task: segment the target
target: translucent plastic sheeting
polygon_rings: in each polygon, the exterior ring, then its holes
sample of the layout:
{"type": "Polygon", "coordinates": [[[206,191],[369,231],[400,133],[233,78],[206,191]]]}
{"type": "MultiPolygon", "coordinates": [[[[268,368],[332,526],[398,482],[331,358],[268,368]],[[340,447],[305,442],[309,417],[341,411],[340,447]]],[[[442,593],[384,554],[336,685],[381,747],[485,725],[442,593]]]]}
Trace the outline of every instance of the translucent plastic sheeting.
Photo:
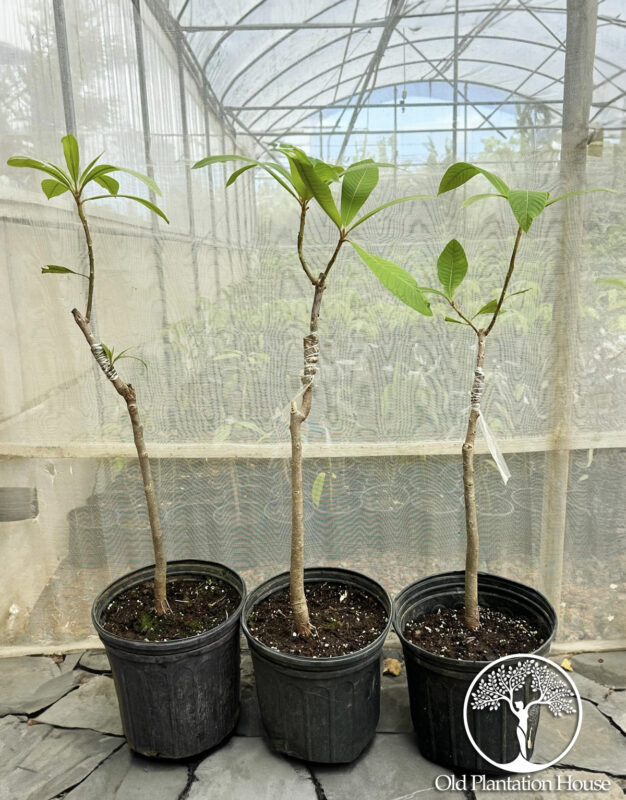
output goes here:
{"type": "MultiPolygon", "coordinates": [[[[149,369],[134,361],[117,362],[123,377],[136,385],[150,452],[154,455],[168,556],[216,558],[242,570],[250,584],[286,567],[289,536],[288,428],[280,412],[297,389],[312,294],[295,256],[298,206],[266,176],[246,174],[226,191],[227,166],[190,172],[189,164],[208,153],[261,152],[259,143],[220,104],[254,101],[245,73],[223,94],[256,51],[238,32],[219,45],[202,77],[201,64],[223,33],[180,31],[173,20],[180,8],[147,1],[64,0],[70,72],[61,76],[53,0],[16,0],[1,6],[0,81],[4,114],[0,115],[0,487],[14,490],[0,509],[0,629],[4,643],[64,642],[90,633],[89,602],[108,580],[151,559],[139,472],[124,407],[96,369],[69,312],[85,303],[84,288],[75,278],[40,274],[46,262],[84,267],[84,243],[69,200],[45,201],[36,175],[2,166],[15,153],[61,160],[69,97],[85,157],[105,150],[107,160],[145,171],[150,167],[172,225],[154,221],[138,206],[114,199],[91,209],[97,273],[95,323],[102,340],[117,351],[133,345],[149,369]]],[[[523,239],[512,288],[530,290],[513,299],[487,343],[483,409],[513,474],[506,488],[488,455],[479,457],[478,485],[481,567],[544,587],[545,513],[549,493],[561,493],[566,499],[559,638],[617,640],[624,636],[624,289],[601,280],[620,277],[625,246],[622,194],[592,194],[585,201],[582,267],[573,274],[567,259],[564,203],[548,208],[523,239]],[[552,486],[544,455],[557,443],[571,452],[567,485],[552,486]],[[561,307],[564,275],[575,282],[577,312],[563,338],[553,322],[561,307]],[[554,394],[554,378],[567,345],[574,346],[566,399],[554,394]],[[572,422],[560,431],[560,409],[570,397],[572,422]]],[[[378,577],[393,593],[410,580],[443,568],[463,567],[463,511],[460,449],[473,370],[474,334],[443,321],[443,309],[427,320],[397,303],[345,246],[329,278],[320,321],[321,369],[304,437],[308,563],[343,563],[378,577]]],[[[461,210],[461,201],[475,191],[487,191],[477,178],[468,187],[438,199],[395,206],[360,227],[356,240],[370,251],[404,265],[422,285],[436,285],[436,258],[448,239],[457,237],[471,262],[460,296],[463,306],[476,310],[494,296],[505,272],[516,229],[504,201],[496,199],[461,210]]],[[[548,77],[553,83],[550,124],[535,108],[524,123],[525,106],[509,103],[513,129],[503,139],[472,111],[456,153],[500,174],[511,186],[557,191],[560,171],[559,102],[562,100],[563,52],[556,40],[548,77]]],[[[446,126],[431,142],[399,128],[394,139],[366,131],[367,117],[360,117],[345,160],[371,157],[393,160],[395,151],[401,168],[383,171],[375,199],[366,208],[402,194],[434,193],[453,154],[450,109],[446,121],[422,113],[409,121],[426,129],[446,126]]],[[[618,101],[624,60],[620,26],[599,21],[593,114],[601,113],[605,136],[588,147],[587,186],[621,189],[624,179],[624,114],[618,101]]],[[[400,79],[392,67],[382,74],[370,98],[400,101],[404,85],[417,96],[428,82],[449,99],[449,84],[410,63],[400,79]]],[[[333,158],[346,134],[308,130],[299,113],[259,121],[275,127],[264,143],[293,125],[289,139],[333,158]]],[[[271,82],[268,104],[296,89],[297,65],[281,50],[258,60],[254,81],[271,82]]],[[[336,235],[317,209],[312,209],[305,247],[311,265],[325,265],[336,235]]],[[[447,30],[428,44],[431,58],[450,59],[450,16],[411,20],[396,28],[415,38],[413,27],[441,25],[447,30]]],[[[270,24],[307,19],[315,10],[264,3],[246,19],[270,24]]],[[[510,90],[506,71],[494,60],[485,88],[475,99],[505,98],[510,90]]],[[[563,32],[563,3],[543,3],[538,17],[563,32]]],[[[347,62],[372,50],[362,30],[346,54],[346,81],[354,68],[347,62]]],[[[250,9],[232,4],[208,24],[235,24],[250,9]]],[[[339,3],[319,19],[351,19],[354,3],[339,3]]],[[[199,26],[202,3],[189,2],[180,23],[199,26]]],[[[332,31],[308,29],[307,47],[322,44],[332,31]]],[[[300,63],[300,82],[316,77],[316,60],[300,63]]],[[[485,50],[495,39],[473,39],[462,51],[485,50]]],[[[518,14],[492,19],[510,34],[518,14]]],[[[381,15],[362,2],[358,21],[381,15]]],[[[146,195],[130,175],[123,179],[132,193],[146,195]]],[[[368,118],[372,132],[391,119],[368,118]]],[[[600,15],[615,15],[609,2],[600,4],[600,15]]],[[[392,38],[389,59],[404,49],[392,38]]],[[[336,100],[355,100],[330,86],[336,100]]],[[[453,4],[420,4],[449,12],[453,4]]]]}

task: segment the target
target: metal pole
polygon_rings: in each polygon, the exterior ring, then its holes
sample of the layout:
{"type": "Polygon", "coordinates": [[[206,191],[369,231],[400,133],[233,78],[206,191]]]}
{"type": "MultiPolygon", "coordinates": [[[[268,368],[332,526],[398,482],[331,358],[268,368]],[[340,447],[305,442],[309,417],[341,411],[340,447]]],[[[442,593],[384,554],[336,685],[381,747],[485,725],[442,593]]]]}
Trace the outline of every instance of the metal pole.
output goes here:
{"type": "Polygon", "coordinates": [[[452,131],[452,151],[453,163],[457,162],[457,137],[458,115],[458,56],[459,34],[459,0],[455,0],[454,31],[453,75],[453,108],[452,131]]]}
{"type": "Polygon", "coordinates": [[[191,156],[189,142],[189,132],[185,83],[185,68],[183,58],[183,44],[181,40],[183,36],[182,31],[177,38],[176,50],[179,84],[180,104],[184,163],[189,224],[189,232],[191,243],[191,257],[194,280],[195,303],[198,312],[200,301],[200,290],[195,222],[191,173],[191,156]]]}
{"type": "MultiPolygon", "coordinates": [[[[214,278],[215,296],[218,297],[221,289],[220,282],[220,272],[219,259],[217,256],[217,249],[215,245],[216,231],[215,202],[214,186],[211,167],[206,170],[208,179],[209,189],[209,201],[210,233],[215,251],[211,260],[214,264],[214,278]]],[[[203,84],[203,106],[204,116],[205,138],[206,156],[211,156],[210,123],[208,97],[208,87],[205,80],[203,84]]]]}
{"type": "MultiPolygon", "coordinates": [[[[145,57],[141,13],[141,0],[133,0],[133,18],[137,59],[137,65],[143,138],[145,163],[147,175],[154,179],[154,170],[151,152],[151,132],[146,80],[145,57]]],[[[162,311],[162,325],[165,332],[168,325],[168,317],[162,254],[162,243],[158,235],[159,231],[158,223],[155,215],[150,214],[153,237],[153,247],[162,311]]],[[[149,189],[149,198],[151,202],[156,202],[156,197],[153,191],[149,189]]]]}
{"type": "MultiPolygon", "coordinates": [[[[554,313],[555,325],[552,403],[551,407],[552,447],[546,454],[545,463],[541,542],[540,576],[542,589],[558,610],[561,599],[570,456],[569,444],[573,411],[573,396],[576,384],[576,357],[578,340],[579,278],[582,268],[582,250],[584,230],[584,198],[574,197],[563,202],[561,255],[559,259],[554,313]]],[[[560,178],[562,192],[584,188],[589,120],[592,96],[598,0],[567,0],[567,23],[560,178]]]]}
{"type": "Polygon", "coordinates": [[[67,34],[64,0],[53,0],[53,7],[56,39],[59,63],[66,133],[76,135],[76,125],[72,86],[70,61],[67,34]]]}

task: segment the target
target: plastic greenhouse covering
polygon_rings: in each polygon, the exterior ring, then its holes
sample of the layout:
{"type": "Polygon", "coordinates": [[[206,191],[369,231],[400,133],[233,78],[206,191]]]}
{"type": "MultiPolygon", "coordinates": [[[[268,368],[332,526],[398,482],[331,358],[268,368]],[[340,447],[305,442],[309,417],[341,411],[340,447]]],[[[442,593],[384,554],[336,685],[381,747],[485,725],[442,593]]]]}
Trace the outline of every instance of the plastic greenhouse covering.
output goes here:
{"type": "MultiPolygon", "coordinates": [[[[557,192],[562,184],[615,189],[559,204],[536,220],[520,251],[513,289],[528,289],[501,319],[487,349],[484,411],[513,476],[505,486],[481,437],[477,470],[482,569],[525,581],[547,593],[559,609],[559,640],[624,640],[626,525],[624,498],[626,295],[621,283],[626,245],[623,189],[626,164],[626,14],[621,0],[390,0],[229,0],[8,0],[0,5],[0,582],[0,641],[10,646],[72,642],[89,635],[92,597],[115,577],[152,560],[142,485],[124,406],[113,399],[79,336],[69,310],[84,301],[79,279],[40,274],[46,263],[85,267],[84,239],[67,196],[46,201],[36,174],[5,166],[14,153],[62,160],[61,137],[73,131],[86,158],[105,151],[107,160],[155,175],[169,227],[139,206],[111,198],[90,212],[98,272],[95,321],[104,341],[132,351],[147,363],[124,361],[124,374],[137,388],[158,490],[168,558],[199,557],[223,562],[240,571],[250,586],[288,566],[290,525],[288,400],[297,392],[311,294],[294,251],[298,212],[269,177],[252,169],[226,190],[230,164],[192,171],[201,157],[233,152],[265,157],[278,142],[290,142],[323,159],[346,164],[369,157],[398,165],[381,173],[377,204],[399,195],[435,194],[444,168],[455,160],[476,163],[515,185],[557,192]]],[[[328,283],[320,325],[321,369],[311,415],[303,430],[307,564],[339,564],[371,574],[394,593],[408,582],[442,569],[462,568],[465,527],[460,449],[468,407],[475,343],[471,332],[414,314],[388,293],[346,247],[328,283]]],[[[360,228],[363,247],[407,268],[423,286],[434,278],[437,255],[452,236],[463,241],[471,265],[463,294],[474,305],[500,286],[516,231],[504,204],[493,201],[460,207],[474,186],[432,201],[420,200],[392,207],[360,228]]],[[[333,232],[325,215],[312,207],[307,252],[312,265],[321,264],[333,232]]],[[[143,187],[126,175],[126,185],[139,195],[143,187]]]]}

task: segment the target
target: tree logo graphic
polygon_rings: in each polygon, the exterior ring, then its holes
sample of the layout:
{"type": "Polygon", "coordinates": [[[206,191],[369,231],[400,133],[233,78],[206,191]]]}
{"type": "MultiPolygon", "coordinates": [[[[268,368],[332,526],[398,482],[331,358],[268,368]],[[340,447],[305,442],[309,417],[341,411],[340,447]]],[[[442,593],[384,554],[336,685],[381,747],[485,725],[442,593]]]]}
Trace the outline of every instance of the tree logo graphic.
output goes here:
{"type": "Polygon", "coordinates": [[[498,768],[515,773],[535,772],[547,768],[560,761],[574,744],[579,733],[582,720],[582,706],[578,691],[573,681],[564,670],[549,660],[540,656],[523,654],[504,657],[489,663],[474,679],[466,694],[463,709],[465,729],[472,746],[487,761],[498,768]],[[499,762],[481,749],[481,743],[475,739],[471,727],[485,731],[494,726],[495,719],[481,719],[478,726],[470,724],[470,720],[497,712],[503,730],[514,728],[519,752],[515,758],[505,763],[499,762]],[[571,715],[576,721],[566,735],[566,746],[555,758],[531,760],[542,706],[545,710],[543,719],[556,719],[571,715]],[[509,717],[513,724],[508,726],[502,723],[503,717],[509,717]]]}

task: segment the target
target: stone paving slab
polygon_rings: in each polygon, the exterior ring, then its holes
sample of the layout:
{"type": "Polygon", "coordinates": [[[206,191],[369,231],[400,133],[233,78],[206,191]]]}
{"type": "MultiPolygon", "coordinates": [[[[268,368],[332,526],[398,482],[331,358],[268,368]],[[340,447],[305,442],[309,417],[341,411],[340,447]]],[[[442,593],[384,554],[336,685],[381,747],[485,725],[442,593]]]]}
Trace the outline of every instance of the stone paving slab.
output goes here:
{"type": "Polygon", "coordinates": [[[105,651],[93,650],[88,650],[80,657],[79,666],[84,669],[94,672],[110,673],[111,669],[109,661],[105,651]]]}
{"type": "Polygon", "coordinates": [[[233,736],[227,744],[207,756],[196,769],[187,800],[265,800],[317,800],[317,795],[310,773],[302,763],[272,753],[263,740],[258,738],[233,736]]]}
{"type": "MultiPolygon", "coordinates": [[[[403,734],[378,734],[362,756],[352,764],[327,766],[311,765],[312,770],[320,784],[327,800],[400,800],[427,800],[431,798],[464,798],[464,792],[434,788],[436,776],[452,776],[449,771],[423,758],[418,749],[414,736],[403,734]]],[[[444,787],[447,780],[441,779],[444,787]]]]}
{"type": "Polygon", "coordinates": [[[588,653],[572,656],[570,660],[574,671],[580,673],[600,684],[613,688],[626,689],[626,651],[618,651],[599,653],[588,653]]]}
{"type": "Polygon", "coordinates": [[[377,729],[378,733],[413,733],[413,727],[410,714],[407,681],[404,666],[400,676],[393,677],[388,675],[383,675],[381,681],[381,698],[380,715],[377,729]]]}
{"type": "MultiPolygon", "coordinates": [[[[582,723],[579,735],[573,747],[563,758],[559,766],[607,773],[614,776],[626,776],[626,741],[618,729],[589,701],[583,699],[582,704],[583,714],[582,723]]],[[[541,753],[557,753],[567,746],[566,731],[558,725],[543,725],[539,724],[537,736],[534,760],[541,760],[541,753]],[[549,730],[549,742],[542,739],[549,730]]]]}
{"type": "Polygon", "coordinates": [[[64,728],[82,728],[119,736],[123,736],[123,731],[113,679],[105,675],[93,676],[78,689],[65,696],[37,717],[37,722],[41,722],[64,728]]]}
{"type": "Polygon", "coordinates": [[[76,667],[82,656],[84,652],[68,653],[62,662],[58,664],[61,672],[70,672],[76,667]]]}
{"type": "MultiPolygon", "coordinates": [[[[600,773],[574,770],[547,769],[526,777],[541,784],[542,788],[526,791],[516,791],[505,788],[501,791],[482,789],[478,786],[474,789],[475,797],[479,800],[485,800],[502,798],[520,800],[563,800],[568,797],[580,800],[624,800],[624,795],[621,787],[607,775],[600,773]],[[587,790],[578,787],[593,787],[593,781],[603,781],[605,786],[609,786],[608,790],[591,788],[587,790]]],[[[517,776],[512,775],[511,780],[520,779],[524,776],[517,776]]]]}
{"type": "Polygon", "coordinates": [[[52,704],[73,689],[76,684],[76,677],[72,671],[63,673],[50,657],[25,657],[0,659],[0,716],[11,714],[29,714],[34,713],[52,704]]]}
{"type": "Polygon", "coordinates": [[[78,783],[88,775],[121,744],[120,739],[85,730],[64,730],[41,724],[32,725],[10,716],[0,720],[0,800],[47,800],[78,783]]]}
{"type": "Polygon", "coordinates": [[[580,673],[573,671],[567,673],[574,681],[582,698],[589,700],[597,704],[602,703],[610,694],[612,690],[608,687],[602,685],[580,673]]]}
{"type": "MultiPolygon", "coordinates": [[[[609,695],[607,699],[598,705],[598,709],[605,715],[611,718],[614,724],[617,725],[626,735],[626,691],[616,691],[609,695]]],[[[626,752],[624,756],[626,762],[626,752]]]]}
{"type": "Polygon", "coordinates": [[[65,800],[178,800],[186,787],[188,776],[188,767],[184,764],[147,759],[133,753],[128,746],[124,745],[93,772],[81,783],[66,795],[65,800]]]}

